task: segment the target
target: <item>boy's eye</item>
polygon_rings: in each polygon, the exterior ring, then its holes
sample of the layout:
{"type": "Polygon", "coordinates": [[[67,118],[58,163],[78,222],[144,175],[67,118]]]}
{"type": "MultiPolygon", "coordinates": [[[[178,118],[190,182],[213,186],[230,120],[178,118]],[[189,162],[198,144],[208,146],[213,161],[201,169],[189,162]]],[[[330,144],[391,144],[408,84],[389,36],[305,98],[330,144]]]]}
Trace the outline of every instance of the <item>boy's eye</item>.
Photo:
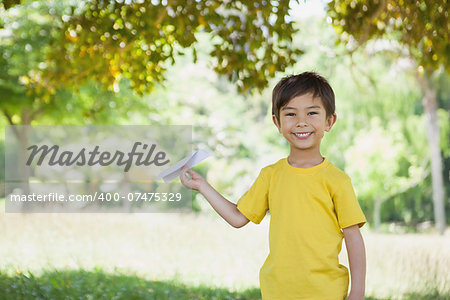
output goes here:
{"type": "Polygon", "coordinates": [[[309,112],[309,115],[313,115],[318,114],[317,112],[309,112]]]}
{"type": "Polygon", "coordinates": [[[288,113],[284,116],[295,116],[295,113],[288,113]]]}

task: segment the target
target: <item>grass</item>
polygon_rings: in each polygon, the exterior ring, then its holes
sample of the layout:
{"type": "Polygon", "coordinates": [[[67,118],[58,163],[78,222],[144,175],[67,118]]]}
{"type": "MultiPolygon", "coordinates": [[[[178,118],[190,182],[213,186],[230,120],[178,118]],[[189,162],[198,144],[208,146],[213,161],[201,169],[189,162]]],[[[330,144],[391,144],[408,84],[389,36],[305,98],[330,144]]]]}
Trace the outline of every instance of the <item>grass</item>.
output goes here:
{"type": "Polygon", "coordinates": [[[70,270],[45,272],[38,278],[31,273],[25,274],[21,273],[14,276],[0,275],[0,290],[4,292],[0,299],[67,299],[156,299],[240,299],[261,299],[260,289],[255,288],[239,292],[223,288],[213,288],[205,286],[191,287],[176,281],[169,281],[147,280],[136,275],[108,274],[98,268],[94,271],[78,270],[70,270]]]}
{"type": "MultiPolygon", "coordinates": [[[[27,299],[144,299],[152,300],[171,299],[205,299],[244,300],[261,299],[261,294],[259,288],[255,288],[239,291],[202,285],[196,287],[188,286],[174,280],[167,281],[147,280],[136,275],[114,274],[105,273],[100,267],[92,271],[80,270],[64,270],[46,271],[39,277],[34,276],[30,271],[26,274],[21,273],[11,276],[0,273],[0,299],[8,300],[27,299]]],[[[404,295],[401,299],[412,300],[422,299],[427,300],[439,300],[449,299],[448,295],[441,295],[437,290],[426,293],[411,293],[404,295]]],[[[391,299],[391,297],[385,298],[377,298],[369,296],[365,300],[372,300],[391,299]]]]}
{"type": "MultiPolygon", "coordinates": [[[[258,273],[268,251],[268,218],[259,225],[250,224],[240,229],[234,229],[208,210],[206,214],[10,214],[0,213],[0,299],[188,299],[260,299],[258,273]]],[[[363,233],[367,251],[367,299],[450,299],[450,244],[449,233],[445,236],[417,234],[375,234],[365,229],[363,233]]],[[[348,265],[344,248],[340,257],[343,264],[348,265]]]]}

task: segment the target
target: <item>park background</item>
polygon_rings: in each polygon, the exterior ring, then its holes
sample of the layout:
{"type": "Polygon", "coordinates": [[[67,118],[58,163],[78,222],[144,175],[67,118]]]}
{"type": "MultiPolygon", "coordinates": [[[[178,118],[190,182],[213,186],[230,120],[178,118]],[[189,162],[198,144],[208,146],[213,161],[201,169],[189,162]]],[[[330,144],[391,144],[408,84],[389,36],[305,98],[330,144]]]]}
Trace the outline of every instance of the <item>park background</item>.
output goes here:
{"type": "MultiPolygon", "coordinates": [[[[289,148],[271,121],[271,88],[285,75],[313,70],[325,76],[335,89],[338,122],[323,140],[322,154],[350,175],[368,223],[362,230],[367,250],[367,281],[366,294],[368,299],[450,299],[450,233],[446,226],[449,220],[450,124],[450,82],[448,74],[448,2],[444,1],[303,1],[169,1],[2,1],[0,7],[0,126],[30,124],[193,125],[194,144],[213,150],[213,155],[194,169],[204,175],[214,187],[234,203],[248,189],[261,168],[287,155],[289,148]]],[[[202,196],[194,193],[193,212],[165,214],[6,214],[2,211],[0,219],[0,299],[186,299],[259,299],[258,272],[268,252],[268,215],[260,225],[250,224],[240,229],[233,228],[217,216],[202,196]]],[[[341,254],[342,263],[347,264],[345,247],[341,254]]]]}

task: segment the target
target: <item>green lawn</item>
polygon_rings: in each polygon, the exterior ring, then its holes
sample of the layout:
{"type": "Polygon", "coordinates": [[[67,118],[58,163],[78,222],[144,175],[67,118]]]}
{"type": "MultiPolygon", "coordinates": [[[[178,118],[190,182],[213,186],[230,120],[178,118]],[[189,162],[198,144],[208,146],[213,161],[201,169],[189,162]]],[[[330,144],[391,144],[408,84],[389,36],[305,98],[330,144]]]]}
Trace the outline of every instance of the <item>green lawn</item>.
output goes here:
{"type": "MultiPolygon", "coordinates": [[[[268,218],[259,225],[250,224],[240,229],[233,228],[207,210],[203,215],[187,214],[11,214],[0,213],[0,299],[256,299],[260,298],[258,272],[267,254],[268,218]]],[[[363,232],[367,250],[367,299],[450,299],[450,242],[449,233],[445,236],[417,234],[413,235],[375,234],[364,228],[363,232]]],[[[341,255],[342,264],[348,265],[344,249],[341,255]]]]}
{"type": "Polygon", "coordinates": [[[106,273],[98,269],[93,271],[75,270],[68,270],[44,272],[40,277],[36,277],[32,274],[19,274],[12,276],[0,275],[0,289],[3,294],[0,298],[13,300],[20,299],[135,299],[234,299],[261,299],[260,290],[255,288],[239,292],[232,291],[224,288],[213,288],[206,286],[191,287],[176,281],[169,281],[147,280],[136,275],[114,274],[106,273]]]}
{"type": "MultiPolygon", "coordinates": [[[[261,299],[260,289],[255,288],[239,291],[233,291],[225,288],[211,287],[203,285],[193,287],[174,280],[166,281],[150,280],[134,275],[127,275],[119,273],[109,274],[96,267],[95,271],[75,270],[59,270],[44,272],[39,278],[29,272],[25,274],[21,273],[11,276],[0,274],[0,299],[14,300],[19,299],[156,299],[203,299],[207,300],[214,299],[239,300],[261,299]]],[[[405,294],[400,298],[409,300],[424,299],[434,300],[449,299],[449,295],[442,295],[436,290],[423,293],[411,293],[405,294]]],[[[379,298],[368,296],[366,300],[391,299],[391,297],[379,298]]]]}

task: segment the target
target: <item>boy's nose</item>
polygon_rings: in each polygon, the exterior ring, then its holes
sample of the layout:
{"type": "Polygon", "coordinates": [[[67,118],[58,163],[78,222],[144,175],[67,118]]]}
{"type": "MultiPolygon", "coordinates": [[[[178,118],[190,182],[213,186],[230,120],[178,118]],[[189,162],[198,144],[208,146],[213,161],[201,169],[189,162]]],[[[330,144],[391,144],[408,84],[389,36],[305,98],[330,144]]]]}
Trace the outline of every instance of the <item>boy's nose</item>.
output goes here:
{"type": "Polygon", "coordinates": [[[308,126],[307,122],[304,120],[299,119],[296,125],[296,127],[304,127],[308,126]]]}

